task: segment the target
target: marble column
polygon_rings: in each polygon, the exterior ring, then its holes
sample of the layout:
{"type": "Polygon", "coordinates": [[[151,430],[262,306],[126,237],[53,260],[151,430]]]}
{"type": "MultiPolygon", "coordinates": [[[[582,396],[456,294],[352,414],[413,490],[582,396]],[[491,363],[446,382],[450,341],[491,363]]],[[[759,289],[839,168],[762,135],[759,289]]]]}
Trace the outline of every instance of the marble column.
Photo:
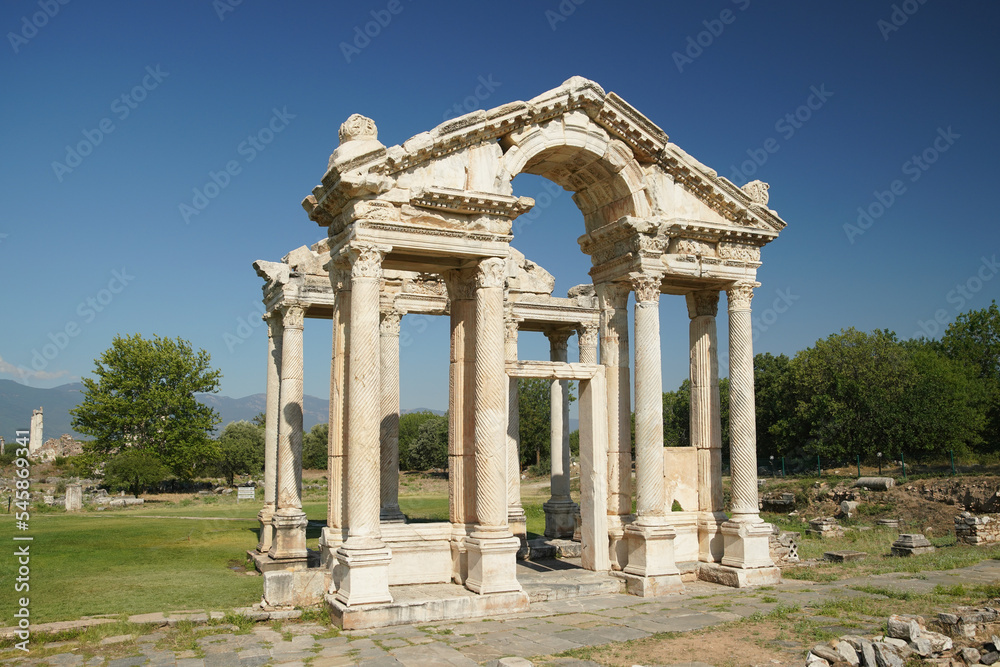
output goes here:
{"type": "Polygon", "coordinates": [[[351,266],[350,372],[348,385],[347,498],[348,537],[336,553],[339,568],[343,573],[335,599],[347,606],[392,602],[388,587],[388,574],[391,552],[381,539],[379,524],[380,474],[380,427],[379,297],[382,272],[381,262],[388,249],[369,244],[358,243],[347,250],[351,266]]]}
{"type": "Polygon", "coordinates": [[[629,333],[627,305],[630,287],[623,283],[602,283],[596,287],[601,310],[600,349],[600,360],[605,369],[605,381],[607,398],[608,476],[608,493],[607,504],[611,567],[615,570],[623,570],[628,558],[627,543],[624,537],[624,528],[632,520],[631,409],[629,333]]]}
{"type": "Polygon", "coordinates": [[[268,341],[266,384],[265,430],[264,485],[264,504],[258,515],[260,529],[259,542],[256,550],[264,555],[270,551],[273,541],[274,529],[272,523],[272,519],[276,506],[277,454],[278,450],[281,373],[282,338],[283,329],[280,312],[270,312],[263,317],[267,325],[268,341]]]}
{"type": "Polygon", "coordinates": [[[399,368],[399,349],[401,312],[396,310],[381,314],[380,331],[380,376],[381,398],[380,447],[381,474],[380,481],[380,521],[384,523],[405,523],[406,519],[399,507],[398,499],[399,477],[399,421],[400,417],[399,368]]]}
{"type": "Polygon", "coordinates": [[[476,337],[474,412],[475,433],[476,505],[477,523],[475,529],[466,541],[468,552],[468,577],[465,583],[467,588],[481,594],[521,591],[521,587],[516,578],[516,555],[520,541],[513,536],[507,524],[507,463],[506,404],[508,387],[505,370],[504,319],[505,261],[498,258],[488,258],[480,261],[476,277],[476,337]]]}
{"type": "Polygon", "coordinates": [[[730,520],[723,524],[724,550],[722,565],[736,570],[736,586],[759,585],[780,580],[780,570],[775,568],[769,554],[770,525],[763,522],[759,515],[757,475],[753,356],[751,317],[751,302],[754,288],[760,283],[738,282],[727,288],[729,324],[730,430],[730,445],[732,512],[730,520]]]}
{"type": "MultiPolygon", "coordinates": [[[[507,419],[507,457],[508,523],[512,532],[518,539],[522,550],[527,548],[526,516],[521,502],[520,489],[519,405],[518,378],[508,378],[507,419]]],[[[518,320],[508,313],[505,319],[505,358],[507,362],[517,361],[518,355],[517,347],[518,339],[518,320]]]]}
{"type": "Polygon", "coordinates": [[[272,517],[274,535],[269,555],[272,559],[297,563],[304,567],[307,561],[306,538],[307,519],[301,503],[302,448],[303,350],[304,305],[292,302],[282,307],[282,345],[279,436],[277,451],[277,481],[276,510],[272,517]]]}
{"type": "MultiPolygon", "coordinates": [[[[569,409],[568,380],[553,380],[551,384],[550,399],[550,452],[551,474],[550,479],[551,497],[543,506],[545,517],[545,537],[572,539],[575,527],[575,516],[580,507],[571,499],[569,431],[569,409]]],[[[566,363],[568,359],[567,346],[571,330],[552,330],[545,333],[550,343],[550,359],[554,362],[566,363]]]]}
{"type": "Polygon", "coordinates": [[[635,317],[635,386],[636,408],[635,412],[637,517],[625,530],[628,547],[628,563],[623,572],[634,577],[626,581],[631,592],[645,596],[656,595],[681,589],[680,575],[674,560],[673,540],[676,534],[666,517],[663,454],[662,388],[659,321],[659,302],[661,275],[636,275],[631,281],[636,296],[635,317]]]}
{"type": "Polygon", "coordinates": [[[453,582],[464,586],[468,573],[466,541],[476,522],[475,493],[474,422],[473,418],[475,378],[475,269],[451,270],[444,273],[450,304],[449,424],[449,519],[452,525],[452,540],[453,582]]]}
{"type": "MultiPolygon", "coordinates": [[[[323,528],[320,540],[321,562],[324,567],[332,568],[336,562],[335,552],[346,538],[346,475],[345,458],[347,391],[349,363],[350,281],[350,269],[330,263],[330,279],[334,294],[334,304],[332,318],[332,337],[328,452],[328,494],[327,525],[323,528]]],[[[331,593],[335,595],[339,582],[335,579],[331,584],[331,593]]]]}
{"type": "Polygon", "coordinates": [[[723,538],[720,525],[726,520],[723,503],[721,456],[721,428],[716,317],[718,308],[719,294],[717,290],[703,290],[686,295],[687,308],[691,321],[689,327],[690,355],[690,423],[691,445],[697,449],[698,489],[698,508],[699,560],[703,562],[719,562],[723,555],[723,538]]]}
{"type": "MultiPolygon", "coordinates": [[[[584,325],[577,328],[579,355],[580,364],[591,364],[596,365],[598,361],[598,349],[599,327],[595,325],[584,325]]],[[[573,537],[573,541],[583,541],[582,525],[583,521],[581,513],[584,503],[583,495],[584,481],[584,457],[581,443],[580,456],[581,501],[575,515],[575,527],[573,537]]],[[[583,402],[585,390],[584,383],[580,382],[578,396],[581,413],[578,433],[582,444],[584,436],[583,415],[584,406],[583,402]]],[[[604,423],[599,428],[602,435],[601,445],[607,440],[607,427],[606,406],[601,406],[600,412],[604,415],[604,423]]],[[[606,511],[607,479],[600,485],[606,497],[602,499],[601,505],[606,511]]],[[[607,532],[607,519],[605,515],[600,522],[605,532],[607,532]]],[[[603,392],[604,383],[603,376],[598,384],[603,392]]],[[[600,467],[604,472],[606,478],[606,460],[600,467]]],[[[600,561],[604,562],[609,554],[600,555],[600,561]]],[[[605,540],[602,535],[600,543],[604,544],[605,540]]],[[[594,391],[593,386],[589,386],[589,391],[594,391]]]]}

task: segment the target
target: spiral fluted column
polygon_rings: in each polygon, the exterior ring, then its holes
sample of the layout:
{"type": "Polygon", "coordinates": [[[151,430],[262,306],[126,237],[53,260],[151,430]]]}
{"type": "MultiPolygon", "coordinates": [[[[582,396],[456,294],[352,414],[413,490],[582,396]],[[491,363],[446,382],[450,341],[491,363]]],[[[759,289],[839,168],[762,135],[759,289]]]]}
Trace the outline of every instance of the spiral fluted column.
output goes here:
{"type": "Polygon", "coordinates": [[[351,265],[350,368],[348,385],[347,500],[348,538],[335,554],[344,572],[336,597],[345,604],[350,605],[392,601],[388,589],[388,565],[392,554],[382,541],[379,525],[380,477],[380,425],[381,401],[380,382],[379,299],[383,259],[389,248],[359,242],[347,248],[347,256],[351,265]]]}
{"type": "Polygon", "coordinates": [[[269,555],[272,559],[287,561],[305,561],[307,556],[305,531],[307,520],[301,504],[302,446],[303,354],[304,306],[297,303],[290,303],[281,308],[283,322],[279,432],[277,454],[277,483],[276,510],[272,518],[275,532],[269,555]]]}
{"type": "Polygon", "coordinates": [[[474,414],[475,430],[476,507],[477,525],[466,543],[468,551],[468,577],[465,583],[470,590],[482,594],[522,590],[515,574],[516,553],[520,545],[519,540],[512,535],[507,524],[507,399],[508,387],[505,370],[504,315],[505,261],[498,258],[488,258],[480,261],[476,275],[475,374],[474,414]]]}
{"type": "Polygon", "coordinates": [[[262,317],[267,324],[268,336],[266,401],[265,416],[264,505],[258,515],[260,534],[257,550],[261,553],[268,553],[273,542],[273,530],[272,519],[276,506],[277,488],[276,490],[280,394],[280,376],[283,332],[280,313],[272,312],[262,317]]]}
{"type": "MultiPolygon", "coordinates": [[[[522,548],[526,547],[526,516],[521,503],[520,488],[519,420],[519,391],[517,378],[508,378],[507,413],[507,507],[508,523],[512,532],[519,539],[522,548]]],[[[505,362],[515,362],[518,357],[517,347],[518,339],[518,320],[509,312],[505,319],[505,362]]]]}
{"type": "Polygon", "coordinates": [[[751,301],[756,283],[738,283],[727,289],[728,302],[730,355],[729,362],[730,392],[730,449],[732,492],[732,521],[759,523],[756,446],[754,384],[751,312],[751,301]]]}
{"type": "MultiPolygon", "coordinates": [[[[332,317],[332,335],[328,451],[328,493],[327,526],[323,528],[320,541],[322,563],[326,567],[331,567],[335,561],[334,553],[346,537],[346,480],[345,457],[347,390],[349,363],[350,281],[350,271],[340,263],[331,263],[329,267],[331,284],[334,294],[334,303],[332,317]]],[[[337,593],[334,585],[330,593],[337,593]]]]}
{"type": "Polygon", "coordinates": [[[401,312],[395,310],[382,314],[380,326],[380,373],[381,395],[380,447],[381,453],[380,502],[380,521],[390,523],[405,523],[405,517],[399,508],[398,499],[399,477],[399,413],[400,405],[399,382],[399,349],[401,312]]]}

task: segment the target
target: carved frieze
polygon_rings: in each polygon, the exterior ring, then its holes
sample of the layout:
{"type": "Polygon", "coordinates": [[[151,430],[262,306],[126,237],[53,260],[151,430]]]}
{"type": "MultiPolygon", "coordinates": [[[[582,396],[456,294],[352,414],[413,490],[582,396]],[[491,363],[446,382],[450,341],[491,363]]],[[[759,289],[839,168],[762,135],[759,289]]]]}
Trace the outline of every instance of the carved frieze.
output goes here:
{"type": "Polygon", "coordinates": [[[688,238],[672,238],[668,247],[668,253],[682,255],[705,256],[712,257],[716,256],[716,244],[703,240],[688,238]]]}
{"type": "Polygon", "coordinates": [[[760,261],[760,248],[752,245],[728,241],[720,241],[718,244],[718,254],[720,258],[737,260],[745,262],[756,262],[760,261]]]}
{"type": "Polygon", "coordinates": [[[535,203],[531,197],[516,197],[487,193],[457,190],[449,188],[422,188],[414,191],[410,201],[412,206],[466,215],[488,215],[499,216],[513,219],[531,209],[535,203]]]}

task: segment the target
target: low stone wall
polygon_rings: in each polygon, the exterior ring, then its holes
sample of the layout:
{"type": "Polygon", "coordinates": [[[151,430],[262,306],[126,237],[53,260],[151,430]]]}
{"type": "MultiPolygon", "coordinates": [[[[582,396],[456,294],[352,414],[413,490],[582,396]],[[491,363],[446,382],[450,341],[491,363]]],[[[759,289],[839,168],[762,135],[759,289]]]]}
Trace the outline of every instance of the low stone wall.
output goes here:
{"type": "Polygon", "coordinates": [[[955,529],[957,540],[962,543],[972,545],[1000,543],[1000,523],[995,516],[976,516],[968,512],[964,512],[960,515],[955,517],[955,529]]]}
{"type": "Polygon", "coordinates": [[[774,531],[770,537],[769,542],[769,550],[770,556],[775,565],[780,566],[799,562],[799,558],[797,548],[797,541],[800,537],[799,533],[795,532],[781,531],[775,526],[774,531]]]}

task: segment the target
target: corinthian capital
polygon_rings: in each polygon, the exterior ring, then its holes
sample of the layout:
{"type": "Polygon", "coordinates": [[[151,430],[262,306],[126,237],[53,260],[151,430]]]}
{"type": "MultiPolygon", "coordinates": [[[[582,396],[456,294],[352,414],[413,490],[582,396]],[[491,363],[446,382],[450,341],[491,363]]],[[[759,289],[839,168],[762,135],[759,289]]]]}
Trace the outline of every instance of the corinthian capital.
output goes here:
{"type": "Polygon", "coordinates": [[[403,313],[397,310],[392,310],[381,314],[380,319],[380,335],[390,337],[399,337],[400,333],[400,322],[403,313]]]}
{"type": "Polygon", "coordinates": [[[488,258],[479,262],[478,269],[476,273],[476,284],[478,288],[503,288],[505,283],[505,261],[499,258],[488,258]]]}
{"type": "Polygon", "coordinates": [[[728,307],[729,311],[738,310],[749,310],[751,307],[751,302],[754,288],[759,287],[761,283],[755,282],[737,282],[726,289],[728,301],[728,307]]]}
{"type": "Polygon", "coordinates": [[[348,257],[351,264],[351,278],[367,278],[382,279],[382,262],[389,248],[367,243],[357,243],[350,246],[347,250],[348,257]]]}
{"type": "Polygon", "coordinates": [[[282,320],[284,329],[294,328],[301,329],[304,327],[304,308],[301,304],[295,303],[291,303],[282,306],[282,320]]]}
{"type": "Polygon", "coordinates": [[[716,316],[718,311],[719,293],[717,290],[703,290],[686,294],[686,300],[689,316],[693,319],[700,316],[716,316]]]}
{"type": "Polygon", "coordinates": [[[657,274],[651,275],[641,274],[630,277],[631,287],[635,293],[637,303],[650,302],[658,302],[659,299],[662,276],[657,274]]]}

